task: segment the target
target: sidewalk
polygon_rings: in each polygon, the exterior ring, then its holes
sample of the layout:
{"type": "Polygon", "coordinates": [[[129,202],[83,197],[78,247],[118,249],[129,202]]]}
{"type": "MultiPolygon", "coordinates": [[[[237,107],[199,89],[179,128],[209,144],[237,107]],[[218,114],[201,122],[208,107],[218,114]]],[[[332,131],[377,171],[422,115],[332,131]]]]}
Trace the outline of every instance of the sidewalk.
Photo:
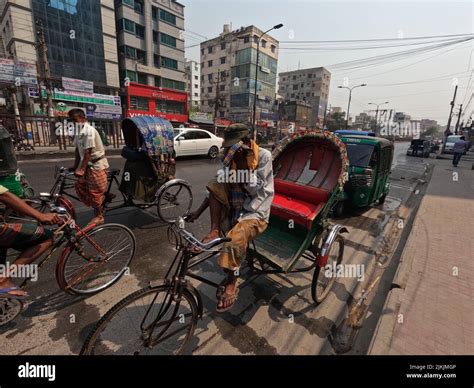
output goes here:
{"type": "MultiPolygon", "coordinates": [[[[66,150],[60,150],[58,146],[47,146],[43,147],[35,147],[34,151],[16,151],[17,160],[21,161],[28,160],[41,160],[46,159],[69,158],[74,158],[75,152],[75,148],[72,146],[68,146],[66,150]]],[[[106,146],[106,155],[120,155],[123,145],[116,149],[112,146],[106,146]]]]}
{"type": "Polygon", "coordinates": [[[371,343],[369,354],[398,354],[402,355],[425,354],[474,354],[474,173],[471,169],[471,161],[463,159],[457,168],[453,168],[451,163],[446,160],[437,160],[430,183],[418,210],[411,233],[403,252],[400,264],[371,343]],[[458,181],[454,180],[454,172],[458,173],[458,181]]]}

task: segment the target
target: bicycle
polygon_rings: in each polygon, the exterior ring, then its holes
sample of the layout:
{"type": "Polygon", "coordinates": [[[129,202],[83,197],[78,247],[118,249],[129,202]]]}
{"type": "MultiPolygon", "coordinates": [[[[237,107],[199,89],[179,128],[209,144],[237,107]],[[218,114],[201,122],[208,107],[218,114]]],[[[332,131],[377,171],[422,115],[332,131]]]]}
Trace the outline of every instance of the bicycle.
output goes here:
{"type": "MultiPolygon", "coordinates": [[[[168,228],[168,236],[176,246],[177,252],[164,279],[150,282],[149,286],[131,294],[119,302],[108,311],[96,325],[85,342],[81,351],[82,355],[118,353],[132,354],[136,355],[153,350],[160,354],[182,354],[193,335],[198,320],[203,314],[203,305],[199,293],[185,277],[188,276],[200,278],[196,275],[191,276],[188,270],[203,261],[202,257],[191,263],[194,254],[191,248],[196,247],[203,251],[208,251],[225,242],[230,242],[230,238],[218,238],[206,243],[202,243],[189,232],[184,229],[184,221],[182,217],[168,228]],[[124,326],[135,317],[137,322],[129,335],[124,334],[124,326]]],[[[214,286],[219,286],[203,278],[200,279],[214,286]]]]}
{"type": "MultiPolygon", "coordinates": [[[[189,212],[192,206],[193,194],[192,196],[191,188],[187,182],[181,179],[172,179],[165,183],[157,190],[154,202],[137,203],[132,196],[120,191],[120,183],[117,176],[121,173],[119,169],[109,169],[107,180],[107,188],[102,205],[103,211],[110,211],[125,207],[136,207],[142,209],[146,209],[152,206],[157,206],[157,214],[162,221],[167,223],[174,222],[181,216],[186,216],[189,212]],[[116,206],[110,207],[112,203],[112,187],[115,186],[122,196],[122,202],[116,206]]],[[[67,191],[75,186],[76,179],[73,173],[66,168],[56,166],[55,175],[55,182],[52,187],[49,194],[56,197],[59,205],[68,209],[73,205],[65,196],[72,198],[79,201],[79,198],[67,191]]]]}
{"type": "MultiPolygon", "coordinates": [[[[111,223],[100,225],[89,225],[82,229],[78,227],[66,209],[55,205],[49,197],[42,199],[42,206],[60,215],[64,221],[54,232],[54,243],[48,252],[38,264],[38,270],[47,262],[60,247],[66,244],[61,253],[56,265],[55,275],[59,288],[69,294],[74,295],[84,295],[89,296],[101,292],[116,283],[125,273],[129,267],[135,252],[136,240],[132,231],[124,225],[111,223]]],[[[22,300],[14,299],[4,295],[0,297],[0,326],[12,321],[22,312],[25,306],[22,300]]],[[[23,288],[29,279],[27,278],[19,286],[23,288]]]]}

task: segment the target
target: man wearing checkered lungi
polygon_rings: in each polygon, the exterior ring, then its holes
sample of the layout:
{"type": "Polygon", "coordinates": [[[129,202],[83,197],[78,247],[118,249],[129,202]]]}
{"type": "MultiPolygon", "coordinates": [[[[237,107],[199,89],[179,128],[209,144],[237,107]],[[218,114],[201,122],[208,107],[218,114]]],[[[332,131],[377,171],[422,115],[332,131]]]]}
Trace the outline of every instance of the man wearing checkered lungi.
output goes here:
{"type": "Polygon", "coordinates": [[[74,175],[78,178],[75,187],[78,197],[84,204],[93,208],[94,212],[94,217],[89,223],[100,224],[104,223],[103,204],[105,194],[107,187],[107,177],[109,165],[105,155],[105,149],[98,131],[91,125],[87,121],[85,114],[81,109],[73,109],[68,112],[69,120],[75,124],[74,143],[76,148],[75,155],[74,175]]]}

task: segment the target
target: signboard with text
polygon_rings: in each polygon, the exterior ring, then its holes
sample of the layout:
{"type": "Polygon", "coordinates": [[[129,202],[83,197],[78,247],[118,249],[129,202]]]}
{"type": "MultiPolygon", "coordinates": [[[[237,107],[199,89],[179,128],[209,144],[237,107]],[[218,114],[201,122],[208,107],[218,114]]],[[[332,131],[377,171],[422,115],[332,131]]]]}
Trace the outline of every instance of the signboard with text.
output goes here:
{"type": "Polygon", "coordinates": [[[94,86],[93,82],[70,78],[64,77],[62,77],[62,83],[63,89],[67,90],[93,94],[94,92],[94,86]]]}
{"type": "Polygon", "coordinates": [[[37,78],[36,65],[24,62],[16,62],[12,59],[0,58],[0,84],[3,83],[11,85],[22,86],[33,86],[37,85],[37,78]]]}

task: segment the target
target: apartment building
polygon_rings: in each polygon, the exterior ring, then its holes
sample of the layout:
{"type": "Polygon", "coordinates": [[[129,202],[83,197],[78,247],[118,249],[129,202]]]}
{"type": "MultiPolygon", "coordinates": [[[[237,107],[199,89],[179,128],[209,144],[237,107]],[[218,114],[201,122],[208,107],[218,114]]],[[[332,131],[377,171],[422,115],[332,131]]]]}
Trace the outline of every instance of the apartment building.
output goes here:
{"type": "Polygon", "coordinates": [[[184,41],[182,37],[182,31],[184,31],[184,6],[176,1],[172,0],[115,0],[115,9],[121,82],[122,86],[126,81],[139,83],[145,85],[185,91],[185,70],[184,41]]]}
{"type": "MultiPolygon", "coordinates": [[[[218,37],[202,42],[200,46],[201,72],[201,111],[208,113],[216,114],[218,118],[225,118],[235,122],[251,123],[252,119],[252,113],[254,97],[257,51],[257,42],[263,31],[254,26],[242,27],[232,31],[230,25],[224,25],[223,31],[218,37]]],[[[275,122],[277,114],[273,111],[275,103],[278,56],[278,41],[266,33],[260,41],[260,53],[257,88],[257,109],[256,114],[257,126],[275,122]]]]}
{"type": "Polygon", "coordinates": [[[310,125],[321,125],[324,117],[324,113],[327,108],[328,99],[331,77],[331,73],[323,67],[319,67],[279,73],[279,86],[278,93],[285,98],[285,101],[300,101],[308,103],[312,106],[310,125]]]}
{"type": "Polygon", "coordinates": [[[200,63],[187,59],[185,66],[185,73],[186,91],[188,94],[188,106],[192,109],[197,109],[200,105],[200,69],[200,63]]]}
{"type": "MultiPolygon", "coordinates": [[[[33,0],[0,0],[0,51],[5,63],[10,59],[24,68],[33,70],[33,80],[36,75],[36,69],[43,69],[43,60],[35,48],[38,34],[42,29],[47,50],[51,81],[54,115],[66,115],[68,109],[76,107],[86,109],[86,105],[95,104],[97,109],[89,112],[92,117],[109,118],[119,118],[121,113],[120,100],[113,99],[120,86],[115,26],[114,0],[57,0],[53,1],[33,0]]],[[[33,91],[26,88],[37,85],[17,85],[17,98],[20,110],[27,114],[45,114],[44,106],[39,110],[39,90],[33,91]]],[[[2,80],[9,77],[4,73],[2,80]]]]}

